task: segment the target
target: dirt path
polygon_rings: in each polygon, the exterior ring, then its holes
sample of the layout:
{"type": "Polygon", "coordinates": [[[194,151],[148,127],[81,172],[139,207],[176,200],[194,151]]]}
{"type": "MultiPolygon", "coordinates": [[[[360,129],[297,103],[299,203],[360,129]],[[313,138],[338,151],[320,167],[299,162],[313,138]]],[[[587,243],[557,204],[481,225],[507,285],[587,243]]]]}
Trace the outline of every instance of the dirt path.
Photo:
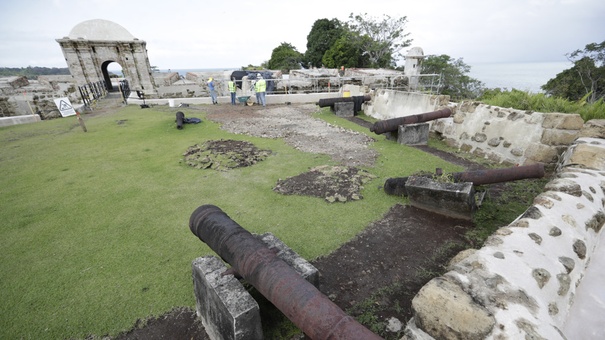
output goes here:
{"type": "Polygon", "coordinates": [[[283,138],[285,142],[299,150],[304,152],[326,154],[343,165],[350,166],[372,166],[377,156],[376,152],[367,146],[374,140],[366,135],[339,127],[311,117],[312,113],[317,111],[318,107],[313,104],[304,104],[302,105],[278,105],[265,108],[238,106],[215,106],[211,108],[208,118],[221,124],[222,128],[229,132],[267,138],[283,138]]]}

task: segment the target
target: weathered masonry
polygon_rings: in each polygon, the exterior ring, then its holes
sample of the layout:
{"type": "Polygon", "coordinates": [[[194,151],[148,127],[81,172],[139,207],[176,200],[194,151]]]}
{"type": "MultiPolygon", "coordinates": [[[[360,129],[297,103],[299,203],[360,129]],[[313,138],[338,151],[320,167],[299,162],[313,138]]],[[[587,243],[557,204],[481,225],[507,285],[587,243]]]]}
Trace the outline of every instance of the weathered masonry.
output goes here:
{"type": "Polygon", "coordinates": [[[543,164],[554,169],[555,175],[524,213],[515,220],[492,234],[481,249],[463,251],[451,261],[446,273],[428,282],[412,301],[414,316],[407,325],[404,339],[545,339],[602,338],[605,333],[602,323],[605,310],[602,285],[603,277],[605,206],[605,120],[592,120],[585,123],[578,114],[544,113],[504,108],[469,102],[447,104],[421,95],[379,89],[364,110],[375,117],[388,118],[410,115],[447,106],[456,111],[453,116],[431,121],[431,130],[451,146],[497,162],[518,165],[543,164]]]}
{"type": "Polygon", "coordinates": [[[110,21],[99,19],[94,19],[77,24],[66,37],[56,40],[61,47],[71,74],[77,85],[81,85],[98,82],[104,80],[109,91],[114,89],[109,77],[108,65],[114,62],[120,65],[125,78],[130,82],[131,89],[144,92],[146,96],[155,96],[156,90],[146,48],[146,42],[136,38],[121,26],[110,21]]]}

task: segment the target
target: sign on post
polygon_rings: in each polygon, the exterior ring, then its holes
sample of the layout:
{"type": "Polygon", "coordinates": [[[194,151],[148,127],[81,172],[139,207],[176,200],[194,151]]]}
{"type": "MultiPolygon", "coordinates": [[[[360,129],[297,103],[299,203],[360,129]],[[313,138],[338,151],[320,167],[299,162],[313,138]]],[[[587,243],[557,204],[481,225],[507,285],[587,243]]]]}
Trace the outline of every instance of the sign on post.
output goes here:
{"type": "Polygon", "coordinates": [[[66,117],[74,115],[76,115],[76,112],[67,97],[63,97],[65,98],[60,98],[54,99],[54,101],[62,116],[62,117],[66,117]]]}

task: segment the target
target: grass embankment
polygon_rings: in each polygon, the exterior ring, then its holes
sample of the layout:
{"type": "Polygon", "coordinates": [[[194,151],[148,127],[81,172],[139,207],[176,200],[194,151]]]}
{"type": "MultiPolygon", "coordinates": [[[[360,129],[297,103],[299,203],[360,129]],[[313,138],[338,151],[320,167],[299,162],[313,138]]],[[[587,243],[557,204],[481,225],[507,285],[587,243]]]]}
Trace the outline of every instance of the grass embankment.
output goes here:
{"type": "Polygon", "coordinates": [[[605,119],[605,102],[602,98],[593,103],[589,103],[585,100],[589,95],[578,101],[572,101],[557,97],[551,97],[547,96],[543,93],[534,94],[519,90],[503,91],[497,89],[488,91],[482,95],[481,101],[487,104],[506,108],[511,107],[521,110],[527,110],[543,112],[576,113],[580,115],[585,122],[592,119],[605,119]]]}
{"type": "MultiPolygon", "coordinates": [[[[403,199],[383,194],[382,187],[386,179],[440,167],[447,171],[462,170],[432,156],[373,135],[378,140],[371,146],[381,152],[376,165],[366,169],[378,177],[364,187],[362,200],[344,204],[330,204],[319,198],[280,195],[271,190],[278,180],[297,175],[315,166],[334,163],[325,156],[300,152],[278,139],[265,139],[228,133],[206,120],[204,113],[184,111],[187,117],[201,117],[205,122],[179,130],[175,128],[174,113],[163,109],[146,109],[130,106],[108,115],[85,118],[89,132],[84,133],[73,117],[32,124],[0,128],[0,205],[1,299],[0,338],[58,339],[83,338],[89,335],[115,335],[132,327],[138,319],[161,315],[176,306],[194,307],[190,262],[197,257],[214,253],[188,230],[188,220],[191,212],[201,204],[216,204],[247,230],[257,233],[272,232],[306,259],[330,253],[403,199]],[[191,145],[214,139],[246,140],[273,152],[269,158],[253,166],[222,172],[194,169],[180,162],[183,152],[191,145]]],[[[317,114],[330,122],[370,134],[366,129],[328,114],[317,114]]]]}

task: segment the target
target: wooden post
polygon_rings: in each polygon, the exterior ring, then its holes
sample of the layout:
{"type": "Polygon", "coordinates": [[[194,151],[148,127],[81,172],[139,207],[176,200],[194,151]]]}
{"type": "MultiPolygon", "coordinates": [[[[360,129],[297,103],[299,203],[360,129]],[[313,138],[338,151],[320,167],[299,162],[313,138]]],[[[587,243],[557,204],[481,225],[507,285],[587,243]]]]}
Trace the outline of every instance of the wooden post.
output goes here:
{"type": "Polygon", "coordinates": [[[76,112],[76,116],[78,121],[84,132],[87,132],[87,129],[85,125],[84,121],[81,117],[79,112],[77,110],[76,112]]]}

